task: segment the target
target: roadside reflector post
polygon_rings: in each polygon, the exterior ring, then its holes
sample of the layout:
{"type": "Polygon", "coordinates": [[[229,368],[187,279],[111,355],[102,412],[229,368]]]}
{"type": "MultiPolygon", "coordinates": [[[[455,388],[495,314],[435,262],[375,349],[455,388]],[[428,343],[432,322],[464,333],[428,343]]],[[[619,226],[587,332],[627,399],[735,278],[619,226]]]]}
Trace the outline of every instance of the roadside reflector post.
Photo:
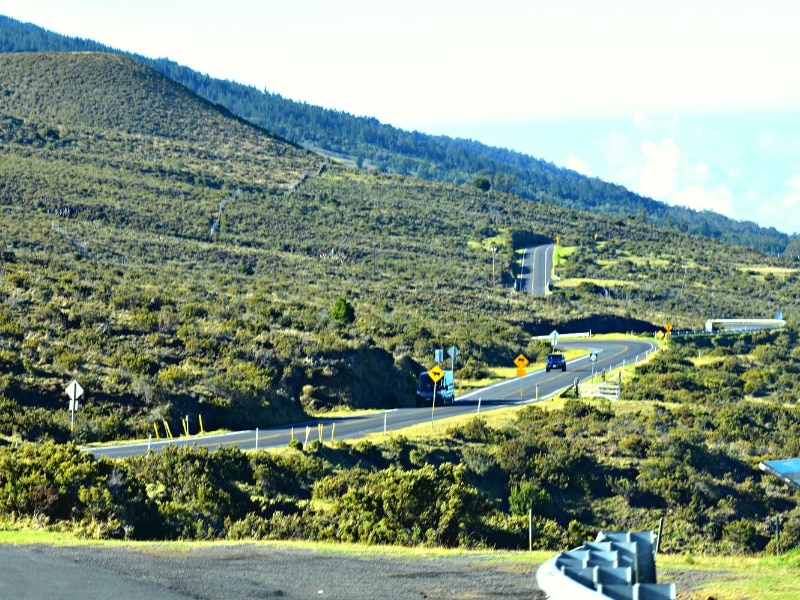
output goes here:
{"type": "Polygon", "coordinates": [[[477,407],[477,412],[479,415],[480,411],[482,398],[480,396],[479,399],[477,407]]]}
{"type": "Polygon", "coordinates": [[[259,430],[258,426],[255,431],[255,450],[257,453],[258,449],[259,431],[259,430]]]}
{"type": "Polygon", "coordinates": [[[533,524],[532,519],[533,513],[532,509],[533,508],[529,509],[529,551],[532,551],[533,527],[533,524]]]}
{"type": "Polygon", "coordinates": [[[384,415],[384,436],[388,435],[387,434],[387,422],[388,412],[385,412],[384,415]]]}

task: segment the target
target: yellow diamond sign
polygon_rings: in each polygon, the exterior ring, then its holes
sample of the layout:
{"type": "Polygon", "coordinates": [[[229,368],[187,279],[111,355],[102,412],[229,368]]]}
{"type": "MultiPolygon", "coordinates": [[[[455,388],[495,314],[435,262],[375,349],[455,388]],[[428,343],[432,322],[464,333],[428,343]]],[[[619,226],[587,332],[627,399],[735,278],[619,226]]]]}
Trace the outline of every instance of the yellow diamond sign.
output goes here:
{"type": "Polygon", "coordinates": [[[429,376],[434,383],[438,382],[444,375],[443,371],[439,365],[435,365],[435,366],[431,368],[428,372],[429,376]]]}
{"type": "Polygon", "coordinates": [[[522,368],[526,367],[529,363],[528,359],[522,354],[520,354],[514,359],[514,363],[518,368],[522,368]]]}

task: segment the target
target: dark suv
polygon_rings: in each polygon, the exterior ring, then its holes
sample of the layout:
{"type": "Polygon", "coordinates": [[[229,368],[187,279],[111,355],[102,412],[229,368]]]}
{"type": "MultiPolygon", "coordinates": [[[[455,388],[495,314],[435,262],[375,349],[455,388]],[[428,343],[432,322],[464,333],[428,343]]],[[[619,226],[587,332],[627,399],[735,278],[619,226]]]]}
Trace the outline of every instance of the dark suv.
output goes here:
{"type": "Polygon", "coordinates": [[[564,355],[560,353],[548,353],[546,361],[546,371],[548,372],[552,369],[561,369],[562,371],[566,371],[566,361],[564,355]]]}

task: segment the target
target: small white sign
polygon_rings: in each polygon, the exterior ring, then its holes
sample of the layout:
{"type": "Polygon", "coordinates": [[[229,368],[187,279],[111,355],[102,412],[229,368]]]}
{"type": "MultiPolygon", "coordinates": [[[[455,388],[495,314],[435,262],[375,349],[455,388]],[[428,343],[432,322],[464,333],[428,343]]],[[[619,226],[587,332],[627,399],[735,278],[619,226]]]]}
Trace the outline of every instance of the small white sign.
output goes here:
{"type": "Polygon", "coordinates": [[[67,387],[65,391],[69,398],[73,402],[83,395],[84,390],[76,380],[73,380],[67,387]]]}

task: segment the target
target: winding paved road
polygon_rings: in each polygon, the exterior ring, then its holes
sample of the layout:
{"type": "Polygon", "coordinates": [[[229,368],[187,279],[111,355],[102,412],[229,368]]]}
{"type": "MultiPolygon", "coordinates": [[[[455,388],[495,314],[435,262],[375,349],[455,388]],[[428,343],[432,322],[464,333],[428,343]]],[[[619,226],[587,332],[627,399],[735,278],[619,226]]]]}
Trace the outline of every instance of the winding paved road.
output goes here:
{"type": "Polygon", "coordinates": [[[530,403],[550,397],[572,385],[576,377],[581,381],[589,380],[594,372],[640,361],[657,348],[655,342],[640,340],[616,341],[601,341],[588,338],[558,343],[558,349],[586,349],[585,354],[568,362],[567,372],[538,370],[524,376],[508,380],[458,396],[453,406],[429,408],[404,408],[358,416],[315,419],[291,425],[218,434],[197,435],[166,440],[85,448],[99,458],[103,456],[118,458],[144,454],[150,450],[157,451],[168,445],[202,446],[212,450],[219,447],[236,446],[244,450],[285,447],[293,437],[305,443],[308,431],[308,442],[319,438],[321,429],[324,441],[363,437],[368,434],[395,430],[427,422],[433,426],[436,420],[506,406],[530,403]],[[596,350],[597,361],[592,365],[589,359],[589,349],[596,350]]]}

